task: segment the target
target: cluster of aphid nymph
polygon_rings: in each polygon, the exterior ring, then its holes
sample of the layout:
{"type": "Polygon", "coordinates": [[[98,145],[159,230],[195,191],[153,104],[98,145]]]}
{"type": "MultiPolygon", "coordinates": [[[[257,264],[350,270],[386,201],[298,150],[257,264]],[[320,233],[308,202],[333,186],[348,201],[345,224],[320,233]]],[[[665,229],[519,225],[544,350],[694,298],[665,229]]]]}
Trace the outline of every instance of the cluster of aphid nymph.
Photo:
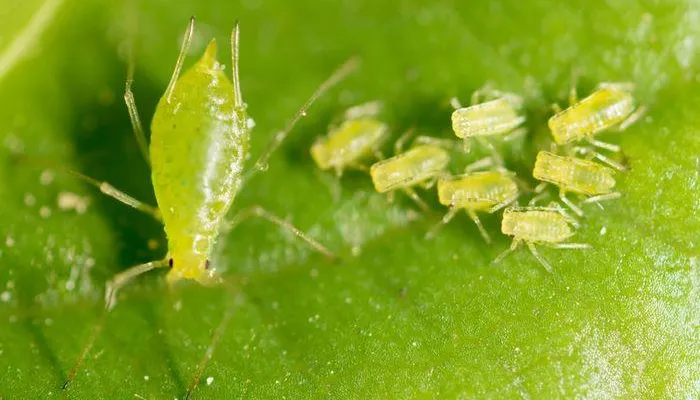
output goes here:
{"type": "Polygon", "coordinates": [[[555,104],[548,125],[552,137],[550,150],[537,153],[532,176],[541,183],[533,188],[506,168],[503,158],[492,141],[497,140],[508,142],[527,134],[523,97],[513,93],[498,91],[487,85],[473,93],[470,105],[465,107],[455,98],[451,99],[452,113],[452,131],[458,140],[416,135],[407,151],[405,144],[414,136],[411,128],[395,142],[394,156],[385,159],[380,150],[390,136],[390,129],[380,118],[382,102],[374,101],[352,107],[343,113],[342,122],[331,124],[328,135],[318,138],[311,148],[311,155],[319,168],[334,171],[340,177],[347,168],[367,171],[377,192],[393,196],[394,191],[402,191],[423,210],[428,211],[429,207],[416,192],[416,188],[429,189],[436,185],[439,204],[449,208],[441,221],[425,235],[429,238],[434,237],[438,228],[452,220],[463,209],[477,227],[484,240],[491,244],[491,237],[480,221],[478,213],[494,213],[503,209],[501,228],[502,234],[514,237],[511,246],[495,259],[495,263],[524,243],[547,271],[552,272],[552,267],[537,251],[536,244],[562,249],[588,249],[588,244],[568,242],[580,225],[572,213],[583,218],[581,203],[595,203],[619,197],[621,193],[614,191],[616,171],[626,171],[625,166],[598,151],[621,152],[618,146],[597,140],[594,136],[605,131],[626,129],[643,115],[645,107],[636,107],[632,93],[633,85],[626,83],[601,83],[589,96],[579,100],[574,86],[570,91],[570,106],[563,110],[555,104]],[[448,172],[452,150],[470,153],[472,140],[490,155],[469,163],[461,174],[453,175],[448,172]],[[551,201],[545,206],[537,204],[550,194],[546,189],[549,184],[558,187],[560,202],[551,201]],[[525,194],[532,195],[527,206],[518,206],[518,200],[525,194]],[[578,197],[578,202],[566,197],[569,192],[578,197]]]}
{"type": "MultiPolygon", "coordinates": [[[[615,190],[615,171],[626,167],[596,150],[619,151],[619,147],[595,140],[597,133],[613,129],[625,129],[642,115],[644,107],[635,107],[631,84],[602,84],[587,97],[578,101],[573,90],[568,109],[556,111],[549,121],[553,144],[551,151],[542,151],[537,154],[533,175],[541,184],[532,189],[504,166],[503,158],[491,141],[498,139],[507,141],[525,134],[524,98],[515,94],[502,92],[486,87],[473,94],[470,106],[463,107],[456,98],[452,100],[452,129],[459,140],[413,135],[411,129],[395,142],[393,157],[385,158],[380,150],[390,138],[390,128],[381,118],[382,102],[375,101],[349,108],[324,137],[318,138],[311,148],[311,156],[320,169],[334,171],[339,176],[347,169],[360,169],[369,173],[375,189],[390,196],[396,191],[405,192],[422,210],[430,209],[415,190],[437,186],[438,201],[450,210],[427,235],[432,237],[462,209],[472,219],[487,242],[492,241],[477,214],[503,211],[502,233],[513,237],[512,245],[495,262],[524,242],[548,272],[553,269],[538,253],[535,246],[539,244],[560,248],[586,248],[585,244],[568,242],[579,222],[568,211],[583,217],[580,205],[566,196],[570,192],[581,197],[581,203],[594,203],[619,197],[615,190]],[[491,155],[469,164],[462,174],[454,176],[447,173],[454,152],[470,152],[472,140],[491,155]],[[545,185],[558,186],[561,201],[542,206],[535,204],[546,196],[545,185]],[[533,194],[527,207],[516,206],[523,193],[533,194]]],[[[187,278],[204,284],[225,283],[209,262],[218,237],[247,218],[259,217],[289,231],[323,254],[334,257],[332,252],[287,221],[258,206],[246,207],[229,219],[228,214],[237,195],[253,175],[264,170],[269,158],[316,99],[354,70],[357,62],[351,58],[325,81],[273,139],[249,171],[245,171],[252,126],[241,91],[238,66],[239,32],[237,24],[231,36],[231,80],[217,60],[216,42],[212,40],[201,57],[192,67],[181,73],[194,28],[193,18],[186,32],[170,82],[156,108],[151,124],[150,144],[146,139],[132,91],[133,65],[129,70],[124,96],[138,144],[151,168],[157,207],[142,202],[108,184],[69,170],[75,176],[96,187],[107,196],[150,215],[163,224],[168,247],[162,258],[128,268],[114,276],[106,285],[104,316],[116,305],[119,290],[139,276],[153,269],[167,269],[167,281],[172,284],[187,278]]],[[[74,378],[104,322],[102,318],[87,341],[64,385],[64,390],[74,378]]],[[[220,336],[216,333],[188,389],[188,394],[194,390],[220,336]]]]}

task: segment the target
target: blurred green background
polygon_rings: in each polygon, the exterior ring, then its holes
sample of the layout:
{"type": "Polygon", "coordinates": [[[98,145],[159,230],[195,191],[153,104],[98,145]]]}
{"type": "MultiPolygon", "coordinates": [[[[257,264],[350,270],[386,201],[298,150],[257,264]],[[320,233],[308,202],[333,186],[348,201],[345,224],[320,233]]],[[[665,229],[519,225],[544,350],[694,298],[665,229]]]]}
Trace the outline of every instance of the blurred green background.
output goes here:
{"type": "Polygon", "coordinates": [[[700,397],[700,135],[700,65],[700,2],[688,0],[460,1],[191,1],[5,0],[0,7],[0,376],[0,399],[68,397],[78,399],[182,398],[213,333],[227,310],[234,315],[193,398],[340,398],[344,399],[483,398],[688,399],[700,397]],[[548,104],[565,101],[573,69],[581,73],[579,89],[584,94],[601,81],[634,81],[639,101],[651,107],[646,118],[625,132],[603,137],[622,146],[632,171],[617,178],[624,197],[601,208],[586,206],[587,218],[575,240],[593,244],[592,251],[542,250],[562,279],[553,279],[523,248],[495,267],[488,263],[510,243],[500,235],[498,215],[483,218],[496,243],[487,247],[471,222],[462,214],[431,242],[422,238],[443,212],[431,192],[423,194],[436,211],[425,215],[401,195],[394,204],[374,192],[366,174],[350,173],[339,182],[318,172],[307,153],[311,142],[344,107],[379,98],[387,104],[386,118],[396,135],[413,125],[423,134],[450,138],[449,96],[465,98],[487,81],[527,97],[529,137],[515,146],[502,148],[510,166],[527,180],[537,149],[548,147],[548,104]],[[333,265],[278,228],[253,220],[223,238],[215,265],[227,276],[244,277],[246,283],[238,293],[188,284],[170,291],[156,273],[127,288],[68,392],[59,391],[101,310],[103,284],[109,276],[136,263],[161,257],[166,250],[161,227],[149,218],[101,196],[92,187],[49,168],[15,160],[12,151],[45,158],[109,182],[140,199],[154,202],[147,168],[134,141],[122,96],[129,42],[135,43],[136,101],[147,124],[169,78],[189,16],[199,18],[189,66],[212,36],[220,40],[220,60],[228,65],[227,39],[236,18],[241,21],[241,74],[244,97],[256,122],[252,152],[255,156],[323,79],[348,56],[360,55],[363,68],[318,102],[263,173],[240,194],[236,207],[259,203],[285,217],[342,255],[344,261],[333,265]],[[87,209],[59,208],[59,200],[74,195],[87,209]]]}

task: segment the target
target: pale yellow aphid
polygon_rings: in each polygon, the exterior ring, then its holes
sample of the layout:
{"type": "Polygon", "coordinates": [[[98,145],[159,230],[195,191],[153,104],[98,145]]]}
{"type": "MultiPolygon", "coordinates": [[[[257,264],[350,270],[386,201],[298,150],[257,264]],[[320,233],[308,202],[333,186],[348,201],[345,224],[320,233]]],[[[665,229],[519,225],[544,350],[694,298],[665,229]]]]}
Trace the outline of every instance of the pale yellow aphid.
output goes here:
{"type": "MultiPolygon", "coordinates": [[[[572,85],[570,96],[570,107],[561,111],[558,106],[554,105],[556,113],[548,120],[548,125],[556,145],[562,145],[583,140],[595,146],[616,152],[620,150],[619,146],[614,145],[596,140],[592,137],[603,131],[614,128],[618,131],[622,131],[637,121],[645,113],[646,107],[636,107],[632,92],[635,85],[628,83],[601,83],[593,93],[579,101],[576,94],[575,85],[572,85]]],[[[601,160],[607,162],[606,158],[601,160]]]]}
{"type": "Polygon", "coordinates": [[[433,185],[436,178],[444,173],[450,161],[450,155],[445,149],[438,145],[430,144],[421,144],[395,156],[378,162],[372,165],[370,169],[370,175],[375,188],[380,193],[391,193],[395,190],[402,190],[418,204],[421,209],[428,210],[427,206],[414,191],[412,187],[420,185],[427,188],[433,185]]]}
{"type": "MultiPolygon", "coordinates": [[[[565,196],[567,192],[589,196],[584,202],[589,203],[612,199],[620,197],[620,192],[612,192],[615,185],[614,170],[592,161],[569,156],[561,156],[545,151],[540,151],[537,156],[533,172],[533,176],[538,180],[554,184],[560,188],[559,199],[579,215],[583,215],[582,210],[565,196]]],[[[545,187],[541,184],[535,191],[540,191],[545,187]]]]}
{"type": "Polygon", "coordinates": [[[514,172],[495,170],[469,173],[457,176],[439,178],[437,184],[438,197],[441,204],[450,208],[439,224],[429,232],[428,237],[433,235],[436,228],[449,222],[460,210],[464,210],[477,226],[482,236],[487,243],[491,243],[490,237],[484,228],[477,214],[478,211],[492,213],[514,202],[519,197],[519,189],[514,177],[514,172]]]}
{"type": "Polygon", "coordinates": [[[532,254],[543,266],[549,272],[553,272],[553,268],[538,252],[535,245],[539,244],[558,249],[583,249],[590,248],[590,245],[581,243],[564,243],[576,233],[571,227],[574,223],[559,206],[555,207],[509,207],[504,211],[501,228],[503,234],[513,237],[513,241],[509,249],[500,254],[493,262],[498,263],[508,254],[516,249],[523,242],[527,245],[532,254]]]}
{"type": "Polygon", "coordinates": [[[346,111],[344,119],[339,125],[331,127],[327,136],[319,137],[311,147],[311,156],[319,168],[323,170],[333,169],[340,178],[346,168],[352,169],[367,170],[366,166],[361,163],[372,157],[381,158],[380,147],[389,138],[389,131],[388,126],[377,118],[382,105],[377,102],[372,102],[353,107],[346,111]]]}
{"type": "Polygon", "coordinates": [[[515,94],[493,90],[486,87],[475,92],[472,96],[471,105],[464,108],[455,97],[450,101],[455,110],[451,115],[453,131],[458,138],[463,139],[465,151],[470,151],[470,140],[474,139],[482,145],[490,150],[495,161],[502,165],[502,159],[493,146],[486,138],[497,136],[504,136],[506,141],[525,132],[521,125],[525,122],[525,118],[521,113],[523,98],[515,94]],[[486,101],[481,101],[482,94],[486,97],[486,101]]]}

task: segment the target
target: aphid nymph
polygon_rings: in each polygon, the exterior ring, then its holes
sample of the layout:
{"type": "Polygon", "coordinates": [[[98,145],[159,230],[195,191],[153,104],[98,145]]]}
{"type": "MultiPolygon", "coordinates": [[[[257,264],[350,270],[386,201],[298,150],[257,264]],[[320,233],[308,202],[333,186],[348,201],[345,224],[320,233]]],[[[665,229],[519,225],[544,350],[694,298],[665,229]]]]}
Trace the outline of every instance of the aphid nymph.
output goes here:
{"type": "MultiPolygon", "coordinates": [[[[232,82],[224,73],[224,67],[216,60],[216,41],[212,40],[199,60],[181,76],[180,73],[194,29],[194,18],[188,27],[172,78],[157,106],[152,121],[150,146],[142,149],[152,167],[152,180],[158,208],[152,207],[129,196],[110,185],[76,174],[99,188],[104,193],[128,205],[148,213],[163,222],[168,244],[167,254],[161,259],[135,266],[119,273],[107,283],[105,311],[110,310],[115,304],[118,291],[137,276],[156,268],[168,268],[167,281],[172,284],[184,279],[192,279],[206,285],[221,282],[209,262],[217,239],[227,226],[226,216],[243,184],[256,172],[262,170],[272,154],[315,99],[355,68],[356,62],[352,60],[345,64],[323,83],[264,151],[252,169],[245,174],[244,163],[248,156],[250,133],[249,120],[241,93],[238,68],[239,30],[237,23],[232,33],[232,82]]],[[[248,217],[260,217],[287,229],[322,253],[333,256],[329,250],[286,221],[258,206],[253,206],[239,212],[233,219],[233,225],[248,217]]],[[[130,65],[125,97],[136,136],[142,147],[147,144],[131,90],[133,69],[130,65]]],[[[64,387],[69,384],[100,330],[96,329],[83,350],[64,387]]],[[[211,356],[209,349],[201,366],[201,370],[211,356]]],[[[198,374],[188,390],[197,385],[198,374]]]]}
{"type": "Polygon", "coordinates": [[[470,106],[464,108],[455,97],[450,101],[455,110],[452,114],[452,127],[456,136],[464,141],[464,147],[467,152],[470,148],[470,140],[473,139],[491,151],[493,159],[502,166],[502,159],[494,147],[487,139],[489,137],[504,136],[507,141],[525,132],[521,126],[526,118],[521,114],[521,110],[523,101],[522,97],[512,93],[503,92],[491,89],[487,86],[473,93],[470,106]],[[488,100],[481,101],[482,95],[488,100]]]}
{"type": "Polygon", "coordinates": [[[422,201],[413,188],[420,185],[427,188],[433,185],[437,177],[443,174],[450,161],[450,156],[447,150],[440,145],[441,140],[424,137],[418,137],[414,142],[414,146],[401,154],[402,141],[411,133],[407,132],[397,143],[395,156],[375,163],[370,167],[370,175],[374,186],[377,192],[391,194],[396,190],[401,190],[414,200],[421,209],[428,210],[428,206],[422,201]],[[416,143],[425,143],[416,145],[416,143]]]}
{"type": "MultiPolygon", "coordinates": [[[[646,107],[637,107],[632,92],[635,85],[628,83],[601,83],[596,90],[582,100],[578,100],[574,83],[570,96],[570,106],[563,110],[554,104],[556,113],[548,120],[548,125],[556,145],[565,145],[569,143],[585,140],[592,145],[615,152],[620,152],[619,146],[597,140],[593,137],[603,131],[613,129],[620,131],[624,130],[638,120],[646,112],[646,107]]],[[[608,163],[609,159],[595,152],[596,157],[616,168],[621,168],[617,163],[608,163]]]]}
{"type": "MultiPolygon", "coordinates": [[[[540,151],[537,156],[532,176],[539,180],[557,185],[560,189],[560,199],[575,212],[579,215],[583,215],[583,211],[579,207],[566,197],[566,192],[589,196],[584,202],[591,203],[620,197],[620,192],[612,192],[616,183],[613,170],[592,161],[569,156],[561,156],[545,151],[540,151]]],[[[543,186],[539,186],[536,190],[540,192],[543,186]]]]}
{"type": "Polygon", "coordinates": [[[373,156],[381,159],[380,147],[388,139],[389,133],[388,126],[377,118],[382,106],[379,102],[370,102],[348,109],[345,113],[344,119],[338,126],[331,126],[327,136],[317,138],[311,148],[311,155],[317,166],[323,170],[333,169],[340,178],[346,169],[368,170],[362,162],[373,156]]]}
{"type": "Polygon", "coordinates": [[[543,266],[549,273],[553,272],[553,268],[538,252],[536,248],[537,244],[559,249],[581,249],[590,248],[589,244],[575,243],[564,243],[576,233],[570,226],[574,224],[558,205],[557,207],[509,207],[504,212],[501,226],[502,234],[514,237],[509,249],[500,254],[492,263],[498,263],[507,255],[516,249],[523,242],[527,245],[532,254],[543,266]]]}
{"type": "MultiPolygon", "coordinates": [[[[494,170],[468,173],[457,176],[439,178],[437,184],[438,198],[440,203],[450,208],[438,226],[446,224],[456,215],[459,210],[464,210],[477,226],[482,236],[488,244],[492,241],[482,224],[476,212],[483,212],[492,213],[517,200],[519,193],[518,185],[514,179],[514,174],[507,171],[494,170]]],[[[429,238],[434,234],[435,228],[428,233],[429,238]]]]}

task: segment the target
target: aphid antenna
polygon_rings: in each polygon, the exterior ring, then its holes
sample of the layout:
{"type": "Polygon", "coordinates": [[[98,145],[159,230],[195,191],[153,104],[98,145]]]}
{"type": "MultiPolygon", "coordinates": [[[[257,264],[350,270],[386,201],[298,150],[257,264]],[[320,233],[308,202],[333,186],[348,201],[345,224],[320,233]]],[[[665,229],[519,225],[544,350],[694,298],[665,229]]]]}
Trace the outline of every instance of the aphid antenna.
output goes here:
{"type": "Polygon", "coordinates": [[[166,90],[166,101],[170,103],[172,94],[181,71],[188,51],[192,40],[195,24],[195,16],[192,16],[189,23],[183,38],[183,41],[181,47],[172,76],[166,90]]]}
{"type": "Polygon", "coordinates": [[[234,87],[234,106],[237,110],[245,106],[242,97],[239,74],[239,43],[240,37],[239,20],[236,20],[231,34],[231,38],[232,68],[232,80],[234,87]]]}
{"type": "MultiPolygon", "coordinates": [[[[150,166],[150,158],[148,148],[148,143],[145,136],[143,127],[136,104],[132,88],[134,78],[135,68],[134,43],[135,31],[137,27],[136,22],[133,22],[128,41],[127,58],[127,74],[125,84],[124,100],[126,104],[129,114],[133,132],[140,150],[147,164],[150,166]]],[[[132,15],[131,21],[138,20],[132,15]]],[[[133,14],[133,7],[130,8],[133,14]]]]}
{"type": "Polygon", "coordinates": [[[257,173],[263,171],[267,168],[268,160],[290,133],[299,120],[307,115],[307,111],[316,100],[327,91],[341,81],[358,67],[360,58],[356,56],[349,59],[342,65],[325,81],[321,84],[318,88],[307,100],[297,112],[287,123],[284,129],[276,134],[255,163],[252,169],[247,172],[243,180],[243,185],[257,173]]]}

